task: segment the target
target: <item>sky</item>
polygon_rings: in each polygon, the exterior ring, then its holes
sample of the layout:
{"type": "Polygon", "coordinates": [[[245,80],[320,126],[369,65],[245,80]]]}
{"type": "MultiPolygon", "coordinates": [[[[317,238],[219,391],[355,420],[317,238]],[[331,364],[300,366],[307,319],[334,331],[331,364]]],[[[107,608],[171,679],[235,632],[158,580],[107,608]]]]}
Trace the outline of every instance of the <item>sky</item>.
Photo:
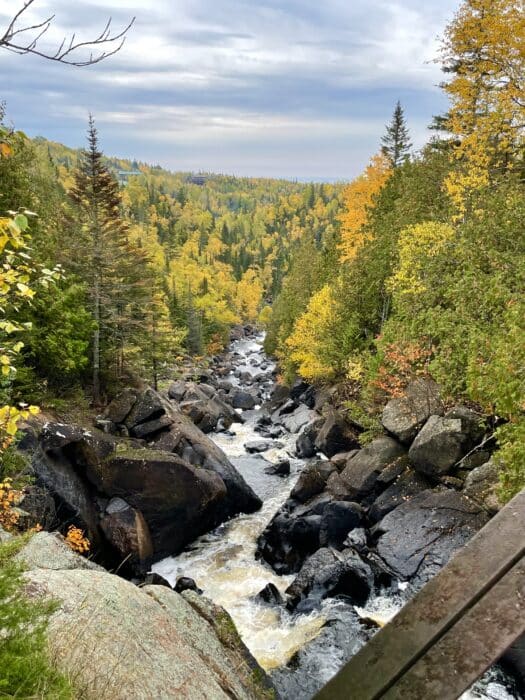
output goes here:
{"type": "MultiPolygon", "coordinates": [[[[0,100],[6,100],[9,120],[30,136],[40,135],[76,148],[84,144],[88,112],[93,113],[106,154],[132,158],[176,170],[325,181],[348,180],[360,173],[377,149],[398,98],[402,103],[415,148],[423,146],[432,116],[446,110],[446,101],[438,85],[442,75],[434,60],[439,54],[439,38],[457,8],[459,0],[139,0],[36,0],[23,16],[31,23],[55,13],[54,25],[41,42],[40,49],[54,48],[63,36],[75,32],[80,39],[95,37],[111,15],[114,28],[124,27],[132,16],[137,17],[121,51],[101,63],[85,68],[70,67],[27,55],[19,56],[0,49],[0,100]]],[[[0,0],[0,36],[14,13],[24,0],[0,0]]]]}

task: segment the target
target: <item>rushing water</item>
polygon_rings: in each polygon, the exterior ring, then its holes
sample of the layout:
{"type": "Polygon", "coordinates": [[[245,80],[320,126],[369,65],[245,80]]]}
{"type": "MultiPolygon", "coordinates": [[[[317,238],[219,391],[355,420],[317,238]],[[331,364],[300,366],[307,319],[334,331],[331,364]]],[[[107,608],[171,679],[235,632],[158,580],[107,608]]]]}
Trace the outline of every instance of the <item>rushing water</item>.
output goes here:
{"type": "MultiPolygon", "coordinates": [[[[297,700],[309,697],[312,689],[327,681],[338,669],[366,640],[371,633],[360,620],[372,620],[381,626],[393,617],[406,600],[402,585],[396,592],[388,591],[372,597],[363,609],[333,600],[325,600],[319,609],[307,614],[291,614],[281,607],[268,605],[256,600],[256,595],[271,581],[282,593],[292,581],[294,576],[280,576],[262,562],[255,559],[257,538],[288,496],[304,463],[294,457],[295,436],[288,435],[278,438],[284,447],[265,452],[264,457],[248,455],[244,447],[246,442],[262,438],[254,429],[258,410],[247,412],[246,423],[232,426],[233,434],[221,432],[210,436],[220,446],[250,485],[263,500],[263,507],[256,513],[240,516],[201,537],[182,553],[159,562],[152,568],[172,584],[182,575],[192,577],[208,597],[225,608],[232,617],[245,643],[264,669],[271,671],[284,667],[295,653],[311,648],[305,663],[315,678],[303,684],[301,678],[287,679],[278,686],[286,699],[297,700]],[[291,460],[291,475],[286,478],[265,474],[265,467],[284,458],[291,460]],[[333,626],[331,638],[324,627],[328,621],[333,626]],[[334,637],[338,623],[343,634],[334,637]]],[[[270,376],[273,368],[265,358],[260,342],[244,340],[233,343],[231,350],[237,354],[236,369],[254,376],[261,375],[270,376]],[[259,365],[267,363],[266,370],[261,370],[259,365]]],[[[506,687],[505,680],[498,671],[490,673],[463,696],[462,700],[521,700],[519,695],[511,693],[506,687]]],[[[228,380],[238,386],[240,381],[232,373],[228,380]]]]}

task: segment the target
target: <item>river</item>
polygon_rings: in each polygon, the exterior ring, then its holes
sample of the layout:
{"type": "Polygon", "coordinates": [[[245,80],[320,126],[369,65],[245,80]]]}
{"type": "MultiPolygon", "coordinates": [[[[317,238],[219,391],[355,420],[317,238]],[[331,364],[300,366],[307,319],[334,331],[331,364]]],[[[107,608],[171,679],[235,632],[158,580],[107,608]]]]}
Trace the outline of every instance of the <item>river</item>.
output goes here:
{"type": "MultiPolygon", "coordinates": [[[[294,456],[295,435],[286,434],[278,439],[284,446],[266,451],[262,457],[247,454],[244,444],[262,438],[255,430],[259,410],[245,412],[246,423],[232,425],[232,432],[218,432],[209,436],[220,446],[249,484],[263,500],[263,507],[256,513],[239,516],[197,540],[178,556],[166,558],[152,568],[172,584],[182,575],[192,577],[208,597],[225,608],[232,617],[243,640],[262,667],[271,673],[278,690],[285,700],[306,700],[337,671],[340,667],[372,634],[370,620],[382,624],[391,619],[404,603],[409,593],[403,584],[371,596],[363,610],[339,600],[325,600],[317,610],[304,614],[290,613],[282,607],[269,605],[256,600],[256,596],[268,583],[272,583],[283,593],[295,576],[278,576],[271,568],[255,558],[257,538],[288,496],[304,464],[294,456]],[[275,463],[282,459],[290,459],[292,472],[285,478],[264,473],[269,462],[275,463]],[[292,658],[294,662],[291,669],[285,666],[292,658]]],[[[252,376],[270,376],[275,368],[264,355],[261,338],[235,341],[230,349],[237,359],[236,369],[252,376]]],[[[463,696],[462,700],[485,698],[489,700],[523,700],[521,696],[511,691],[509,682],[498,669],[490,672],[463,696]]],[[[239,386],[243,386],[232,370],[228,380],[239,386]]]]}

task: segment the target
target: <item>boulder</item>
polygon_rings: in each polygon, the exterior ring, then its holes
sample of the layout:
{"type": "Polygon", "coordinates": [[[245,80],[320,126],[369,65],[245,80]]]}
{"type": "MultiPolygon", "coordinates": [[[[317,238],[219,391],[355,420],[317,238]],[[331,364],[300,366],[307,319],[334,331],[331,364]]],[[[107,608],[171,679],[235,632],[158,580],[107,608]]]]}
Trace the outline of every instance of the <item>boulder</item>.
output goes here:
{"type": "Polygon", "coordinates": [[[140,424],[153,421],[167,413],[166,408],[166,403],[162,396],[151,388],[147,388],[146,390],[136,393],[136,400],[130,412],[126,417],[123,422],[130,431],[140,424]]]}
{"type": "Polygon", "coordinates": [[[273,518],[258,539],[256,557],[265,560],[278,574],[288,574],[298,571],[306,557],[316,551],[319,546],[319,533],[321,525],[321,515],[313,514],[306,514],[302,516],[294,516],[282,509],[273,518]]]}
{"type": "Polygon", "coordinates": [[[28,569],[64,570],[83,569],[94,571],[105,571],[102,567],[74,552],[69,546],[62,535],[57,532],[48,532],[42,531],[33,535],[15,557],[19,561],[28,569]]]}
{"type": "Polygon", "coordinates": [[[374,491],[379,476],[385,469],[401,462],[406,465],[406,450],[398,442],[387,436],[380,436],[350,458],[341,474],[342,479],[348,487],[351,496],[356,499],[360,499],[374,491]]]}
{"type": "Polygon", "coordinates": [[[177,578],[176,583],[174,589],[177,593],[181,593],[185,591],[193,591],[198,594],[202,594],[202,590],[198,587],[194,579],[185,576],[181,576],[177,578]]]}
{"type": "Polygon", "coordinates": [[[319,431],[315,443],[316,448],[329,458],[339,453],[359,448],[356,430],[349,425],[340,415],[333,411],[331,411],[319,431]]]}
{"type": "Polygon", "coordinates": [[[323,419],[318,419],[307,425],[303,428],[296,441],[296,453],[299,458],[305,459],[309,459],[315,456],[317,452],[315,444],[319,431],[323,423],[323,419]]]}
{"type": "Polygon", "coordinates": [[[359,527],[363,519],[363,509],[356,503],[344,501],[334,501],[327,504],[321,517],[321,523],[319,535],[319,542],[322,548],[329,546],[337,548],[341,547],[348,533],[353,529],[359,527]]]}
{"type": "Polygon", "coordinates": [[[187,389],[187,383],[183,380],[179,380],[172,383],[168,389],[168,397],[174,401],[179,402],[183,400],[187,389]]]}
{"type": "Polygon", "coordinates": [[[494,514],[500,510],[503,505],[498,496],[500,468],[492,459],[469,472],[464,484],[464,495],[474,500],[482,505],[489,513],[494,514]]]}
{"type": "Polygon", "coordinates": [[[137,400],[137,392],[133,389],[129,388],[122,391],[117,397],[113,399],[104,412],[103,417],[111,422],[115,424],[122,424],[131,411],[137,400]]]}
{"type": "Polygon", "coordinates": [[[282,477],[289,476],[290,472],[290,461],[285,459],[280,461],[279,462],[268,467],[264,470],[266,474],[275,475],[282,477]]]}
{"type": "Polygon", "coordinates": [[[482,438],[485,432],[485,428],[483,416],[464,406],[460,405],[446,412],[445,418],[453,419],[457,419],[461,421],[461,430],[467,437],[469,449],[479,442],[482,438]]]}
{"type": "Polygon", "coordinates": [[[154,556],[154,548],[149,528],[143,514],[121,498],[117,497],[111,499],[101,520],[101,527],[107,540],[115,549],[123,562],[132,569],[135,574],[145,574],[148,570],[154,556]]]}
{"type": "Polygon", "coordinates": [[[275,605],[279,606],[284,604],[285,600],[277,587],[272,583],[268,583],[255,597],[256,600],[267,604],[275,605]]]}
{"type": "Polygon", "coordinates": [[[243,391],[237,390],[232,393],[231,398],[231,402],[232,406],[236,409],[249,410],[255,408],[256,404],[255,398],[250,394],[243,391]]]}
{"type": "Polygon", "coordinates": [[[213,611],[215,627],[186,597],[194,596],[194,592],[184,592],[184,597],[164,586],[147,586],[139,588],[116,576],[100,571],[66,570],[36,570],[26,572],[28,596],[57,600],[59,605],[49,620],[48,637],[51,654],[57,668],[67,676],[74,677],[78,686],[84,688],[86,700],[126,700],[133,697],[156,698],[178,698],[185,700],[200,698],[256,700],[270,686],[266,677],[240,640],[231,619],[224,610],[213,611]]]}
{"type": "MultiPolygon", "coordinates": [[[[117,453],[103,463],[88,465],[86,476],[99,492],[111,497],[118,497],[142,514],[149,529],[156,559],[176,553],[197,536],[216,526],[222,520],[219,516],[221,503],[226,498],[226,488],[222,479],[215,472],[194,467],[177,455],[146,449],[130,449],[125,452],[117,453]]],[[[140,522],[130,513],[121,517],[115,512],[114,517],[106,521],[107,529],[123,527],[123,519],[134,523],[129,528],[140,527],[140,522]]],[[[146,530],[142,529],[145,542],[147,538],[146,530]]],[[[126,537],[122,536],[121,543],[126,542],[126,537]]]]}
{"type": "Polygon", "coordinates": [[[274,448],[280,448],[284,445],[281,443],[269,440],[256,440],[254,441],[250,441],[244,444],[244,447],[249,454],[262,453],[274,448]]]}
{"type": "Polygon", "coordinates": [[[289,597],[289,607],[296,608],[300,605],[301,609],[315,605],[324,598],[339,595],[343,595],[349,598],[354,604],[363,605],[366,601],[373,587],[373,575],[369,566],[362,561],[358,554],[351,550],[346,550],[341,553],[329,548],[322,548],[306,560],[296,578],[285,592],[289,597]]]}
{"type": "Polygon", "coordinates": [[[289,433],[295,434],[299,433],[301,429],[313,420],[317,416],[306,405],[302,404],[300,406],[296,407],[291,411],[282,415],[276,422],[280,423],[289,433]]]}
{"type": "Polygon", "coordinates": [[[323,461],[313,461],[306,465],[299,477],[291,493],[291,498],[296,500],[302,503],[306,503],[309,499],[323,491],[330,475],[337,470],[331,462],[323,461]]]}
{"type": "Polygon", "coordinates": [[[446,564],[454,552],[464,545],[489,519],[481,507],[455,491],[445,490],[443,491],[424,491],[407,502],[402,504],[386,515],[376,527],[375,535],[380,535],[377,545],[377,553],[398,578],[404,580],[413,579],[418,586],[426,582],[446,564]]]}
{"type": "Polygon", "coordinates": [[[469,446],[469,439],[462,429],[462,420],[455,418],[447,418],[433,415],[429,418],[411,446],[409,452],[409,459],[417,471],[430,477],[438,477],[450,471],[466,452],[469,446]]]}
{"type": "Polygon", "coordinates": [[[404,396],[390,400],[383,411],[382,422],[384,429],[405,444],[410,444],[417,434],[419,430],[431,415],[443,415],[444,410],[440,397],[439,386],[431,379],[419,378],[409,384],[404,396]]]}
{"type": "Polygon", "coordinates": [[[373,503],[368,514],[369,518],[373,523],[377,522],[383,518],[390,512],[403,503],[408,501],[414,496],[422,492],[431,488],[431,485],[425,477],[410,469],[406,469],[373,503]]]}

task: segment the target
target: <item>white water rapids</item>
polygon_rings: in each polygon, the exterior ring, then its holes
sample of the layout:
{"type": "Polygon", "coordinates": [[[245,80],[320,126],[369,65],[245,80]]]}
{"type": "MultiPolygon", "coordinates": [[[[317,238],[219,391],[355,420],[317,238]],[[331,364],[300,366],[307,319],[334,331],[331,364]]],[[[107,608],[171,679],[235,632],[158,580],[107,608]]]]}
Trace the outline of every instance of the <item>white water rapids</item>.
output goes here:
{"type": "MultiPolygon", "coordinates": [[[[294,445],[296,437],[288,434],[277,439],[285,446],[264,453],[264,458],[248,455],[244,447],[246,442],[262,438],[254,429],[257,416],[257,411],[249,413],[245,425],[234,424],[231,429],[236,434],[215,433],[210,436],[222,449],[264,502],[260,511],[249,515],[241,515],[198,539],[181,554],[161,560],[152,569],[174,585],[179,576],[190,576],[209,598],[226,609],[232,617],[243,640],[262,667],[268,672],[286,665],[292,656],[318,635],[332,613],[342,603],[332,600],[325,600],[319,609],[307,614],[291,614],[282,607],[268,605],[255,600],[255,596],[271,581],[283,594],[295,576],[278,576],[270,567],[255,559],[257,538],[288,496],[305,462],[295,458],[294,445]],[[284,458],[291,460],[291,476],[284,478],[263,473],[269,462],[275,463],[284,458]]],[[[260,342],[244,340],[233,343],[232,351],[238,353],[236,369],[254,376],[261,373],[270,375],[273,367],[265,358],[260,342]],[[259,368],[265,361],[268,366],[265,371],[259,368]]],[[[403,602],[402,595],[372,595],[364,609],[353,609],[360,615],[384,624],[396,614],[403,602]]],[[[490,700],[521,700],[519,696],[507,690],[499,673],[490,673],[463,696],[463,700],[486,698],[490,700]]],[[[346,659],[336,648],[324,649],[320,663],[322,670],[318,677],[324,684],[346,659]]],[[[285,700],[303,700],[307,695],[284,695],[285,700]]],[[[233,373],[227,379],[234,384],[239,384],[233,373]]],[[[359,625],[355,615],[348,624],[359,625]]]]}

